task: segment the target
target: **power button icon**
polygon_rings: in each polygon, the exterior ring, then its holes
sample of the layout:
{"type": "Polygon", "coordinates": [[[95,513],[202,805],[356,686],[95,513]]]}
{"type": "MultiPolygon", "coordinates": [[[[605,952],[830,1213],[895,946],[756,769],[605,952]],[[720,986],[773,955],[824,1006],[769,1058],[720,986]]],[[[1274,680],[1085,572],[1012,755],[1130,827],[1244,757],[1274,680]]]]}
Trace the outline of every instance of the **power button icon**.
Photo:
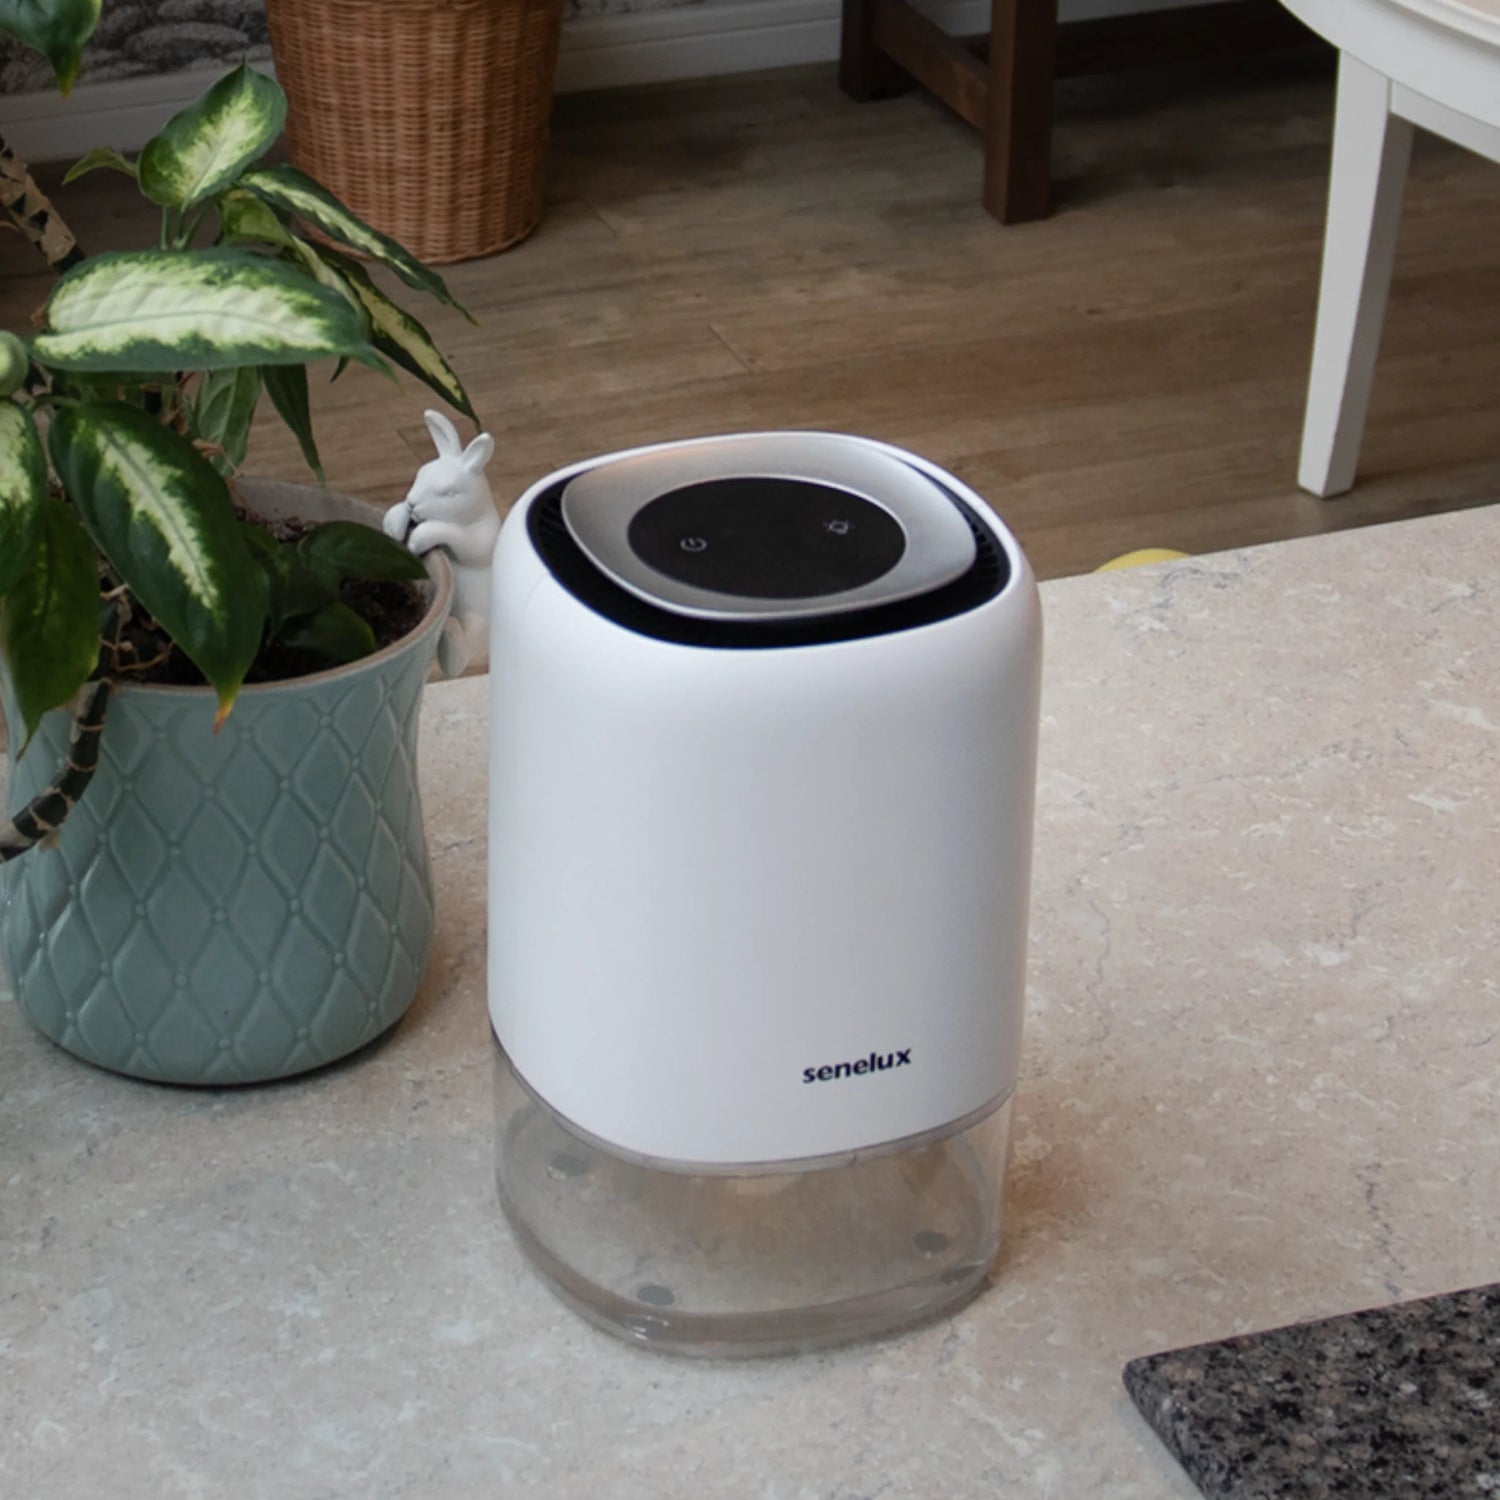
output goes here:
{"type": "Polygon", "coordinates": [[[823,529],[830,534],[839,537],[847,536],[852,529],[852,524],[847,520],[840,518],[827,520],[823,524],[823,529]]]}
{"type": "Polygon", "coordinates": [[[698,536],[688,536],[681,539],[679,544],[682,551],[689,553],[701,553],[707,550],[708,544],[707,540],[698,536]]]}

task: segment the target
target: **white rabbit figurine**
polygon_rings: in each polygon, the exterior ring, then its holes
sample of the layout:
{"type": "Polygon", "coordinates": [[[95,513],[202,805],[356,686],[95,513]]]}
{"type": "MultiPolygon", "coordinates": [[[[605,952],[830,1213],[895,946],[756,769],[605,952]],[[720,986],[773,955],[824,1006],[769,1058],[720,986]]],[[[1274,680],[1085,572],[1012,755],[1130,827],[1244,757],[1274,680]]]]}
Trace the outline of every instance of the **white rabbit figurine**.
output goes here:
{"type": "Polygon", "coordinates": [[[387,512],[383,523],[386,533],[419,557],[435,547],[446,547],[454,565],[455,599],[439,645],[438,660],[444,676],[458,677],[469,664],[487,661],[491,607],[492,555],[501,525],[483,470],[495,450],[492,436],[482,432],[465,448],[454,424],[442,413],[429,409],[423,415],[439,455],[420,468],[405,498],[387,512]]]}

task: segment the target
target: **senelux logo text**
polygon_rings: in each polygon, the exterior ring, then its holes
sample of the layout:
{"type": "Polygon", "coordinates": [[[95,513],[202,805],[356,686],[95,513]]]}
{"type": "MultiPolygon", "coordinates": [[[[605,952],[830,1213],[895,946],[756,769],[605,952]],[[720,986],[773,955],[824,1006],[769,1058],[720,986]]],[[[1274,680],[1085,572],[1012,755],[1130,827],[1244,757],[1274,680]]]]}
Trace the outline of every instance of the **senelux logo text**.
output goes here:
{"type": "Polygon", "coordinates": [[[884,1054],[872,1052],[868,1057],[856,1061],[804,1068],[802,1076],[805,1084],[873,1073],[912,1064],[910,1048],[884,1054]]]}

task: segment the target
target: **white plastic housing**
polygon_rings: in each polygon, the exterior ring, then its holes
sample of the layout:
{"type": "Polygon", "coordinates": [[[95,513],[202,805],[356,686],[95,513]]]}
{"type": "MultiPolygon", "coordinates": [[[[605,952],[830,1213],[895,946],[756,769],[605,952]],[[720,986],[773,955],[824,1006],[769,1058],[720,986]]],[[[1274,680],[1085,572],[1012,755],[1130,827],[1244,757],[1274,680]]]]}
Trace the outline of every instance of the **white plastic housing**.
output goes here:
{"type": "Polygon", "coordinates": [[[531,488],[509,516],[497,545],[491,671],[489,994],[494,1030],[524,1086],[580,1133],[624,1154],[707,1171],[840,1156],[954,1128],[1009,1097],[1021,1039],[1042,623],[1034,581],[1018,545],[978,497],[949,475],[900,450],[874,444],[937,479],[976,510],[1010,563],[1008,583],[986,604],[933,624],[840,643],[736,650],[674,644],[632,632],[583,604],[556,581],[529,541],[526,512],[558,480],[622,455],[573,466],[531,488]]]}

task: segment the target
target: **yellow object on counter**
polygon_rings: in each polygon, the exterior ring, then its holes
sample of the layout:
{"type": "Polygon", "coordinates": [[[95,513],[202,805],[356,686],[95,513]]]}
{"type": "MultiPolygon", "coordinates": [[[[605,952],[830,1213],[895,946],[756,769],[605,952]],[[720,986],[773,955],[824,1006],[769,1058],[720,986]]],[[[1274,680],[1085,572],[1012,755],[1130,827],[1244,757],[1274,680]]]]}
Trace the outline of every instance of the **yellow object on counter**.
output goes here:
{"type": "Polygon", "coordinates": [[[1111,559],[1094,570],[1101,573],[1157,563],[1183,559],[1190,555],[1180,551],[1164,548],[1145,548],[1129,552],[1111,559]]]}

